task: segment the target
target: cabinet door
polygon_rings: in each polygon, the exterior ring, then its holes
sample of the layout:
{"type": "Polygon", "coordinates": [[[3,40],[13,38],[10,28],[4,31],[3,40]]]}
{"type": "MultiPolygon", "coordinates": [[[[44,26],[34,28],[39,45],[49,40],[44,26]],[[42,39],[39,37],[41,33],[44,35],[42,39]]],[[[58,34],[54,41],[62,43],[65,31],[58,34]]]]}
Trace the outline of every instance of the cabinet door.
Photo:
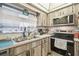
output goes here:
{"type": "Polygon", "coordinates": [[[49,38],[44,38],[46,39],[42,39],[42,55],[45,56],[49,53],[50,49],[51,49],[50,46],[49,38]]]}
{"type": "Polygon", "coordinates": [[[47,56],[49,52],[48,49],[48,42],[46,42],[46,52],[47,56]]]}
{"type": "Polygon", "coordinates": [[[14,49],[14,55],[17,55],[25,51],[26,51],[26,45],[24,45],[20,46],[12,49],[14,49]]]}
{"type": "Polygon", "coordinates": [[[26,56],[30,56],[31,54],[31,49],[26,51],[26,56]]]}
{"type": "Polygon", "coordinates": [[[42,39],[42,56],[46,56],[46,38],[44,39],[42,39]]]}
{"type": "Polygon", "coordinates": [[[50,36],[48,39],[48,51],[50,54],[51,50],[51,45],[50,36]]]}
{"type": "Polygon", "coordinates": [[[42,14],[40,14],[37,18],[37,26],[41,26],[42,24],[42,14]]]}
{"type": "Polygon", "coordinates": [[[30,56],[30,50],[28,50],[24,52],[16,56],[30,56]]]}
{"type": "Polygon", "coordinates": [[[43,13],[40,15],[42,15],[42,19],[41,17],[42,22],[42,26],[46,26],[47,18],[47,14],[43,13]]]}
{"type": "Polygon", "coordinates": [[[48,43],[47,41],[45,44],[44,42],[44,48],[43,46],[44,50],[43,51],[45,56],[47,56],[49,52],[49,48],[48,43]]]}
{"type": "Polygon", "coordinates": [[[37,40],[39,41],[32,42],[32,48],[36,47],[40,45],[41,45],[41,40],[37,40]]]}
{"type": "Polygon", "coordinates": [[[31,52],[32,52],[32,56],[41,56],[41,44],[40,46],[33,48],[31,52]]]}
{"type": "Polygon", "coordinates": [[[68,8],[64,8],[63,11],[63,15],[65,15],[63,16],[68,15],[69,11],[68,13],[68,8]]]}
{"type": "Polygon", "coordinates": [[[75,56],[79,56],[79,42],[75,42],[74,45],[74,50],[75,56]]]}
{"type": "Polygon", "coordinates": [[[43,46],[42,49],[42,56],[45,56],[45,50],[43,46]]]}
{"type": "Polygon", "coordinates": [[[67,12],[68,14],[72,14],[73,12],[73,6],[71,6],[67,7],[68,11],[67,12]]]}
{"type": "Polygon", "coordinates": [[[46,43],[42,44],[42,56],[46,56],[47,55],[46,51],[46,47],[45,44],[46,43]]]}
{"type": "Polygon", "coordinates": [[[24,52],[18,55],[16,56],[26,56],[26,52],[24,52]]]}

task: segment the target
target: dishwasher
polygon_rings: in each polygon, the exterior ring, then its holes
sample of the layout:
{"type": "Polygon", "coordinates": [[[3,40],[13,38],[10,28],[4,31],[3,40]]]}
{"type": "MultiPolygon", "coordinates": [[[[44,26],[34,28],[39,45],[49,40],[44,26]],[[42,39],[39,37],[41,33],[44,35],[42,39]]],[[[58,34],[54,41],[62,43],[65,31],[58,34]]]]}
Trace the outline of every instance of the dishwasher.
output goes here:
{"type": "Polygon", "coordinates": [[[9,56],[9,49],[5,49],[7,50],[1,50],[0,52],[0,56],[9,56]]]}

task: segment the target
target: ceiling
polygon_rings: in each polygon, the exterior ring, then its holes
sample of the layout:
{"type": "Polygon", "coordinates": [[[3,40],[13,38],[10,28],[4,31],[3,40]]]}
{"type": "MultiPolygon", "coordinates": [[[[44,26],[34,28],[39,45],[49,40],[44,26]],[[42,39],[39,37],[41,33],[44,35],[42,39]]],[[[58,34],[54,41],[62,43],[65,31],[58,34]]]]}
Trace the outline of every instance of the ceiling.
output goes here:
{"type": "Polygon", "coordinates": [[[60,8],[63,7],[67,6],[73,3],[32,3],[33,5],[42,10],[48,13],[55,10],[60,8]]]}

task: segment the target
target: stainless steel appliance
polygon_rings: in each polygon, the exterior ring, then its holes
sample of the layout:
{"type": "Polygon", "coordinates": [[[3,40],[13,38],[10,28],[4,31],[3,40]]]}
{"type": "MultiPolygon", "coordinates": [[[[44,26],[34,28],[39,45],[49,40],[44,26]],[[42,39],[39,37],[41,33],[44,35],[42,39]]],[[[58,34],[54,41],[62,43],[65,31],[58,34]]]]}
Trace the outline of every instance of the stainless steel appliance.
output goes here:
{"type": "Polygon", "coordinates": [[[7,50],[1,50],[0,52],[0,56],[9,56],[9,49],[5,49],[7,50]]]}
{"type": "MultiPolygon", "coordinates": [[[[54,35],[52,39],[51,38],[51,45],[52,48],[51,49],[56,52],[62,55],[69,56],[73,56],[74,54],[74,35],[73,34],[61,33],[54,33],[54,35]],[[52,44],[53,43],[55,43],[55,38],[58,38],[63,40],[67,40],[67,50],[64,50],[54,46],[56,45],[54,44],[52,44]]],[[[61,47],[62,47],[62,46],[61,45],[61,47]]]]}
{"type": "Polygon", "coordinates": [[[53,24],[54,26],[67,25],[76,25],[76,22],[74,21],[75,19],[75,15],[73,14],[69,14],[71,15],[68,15],[56,18],[53,19],[53,24]]]}

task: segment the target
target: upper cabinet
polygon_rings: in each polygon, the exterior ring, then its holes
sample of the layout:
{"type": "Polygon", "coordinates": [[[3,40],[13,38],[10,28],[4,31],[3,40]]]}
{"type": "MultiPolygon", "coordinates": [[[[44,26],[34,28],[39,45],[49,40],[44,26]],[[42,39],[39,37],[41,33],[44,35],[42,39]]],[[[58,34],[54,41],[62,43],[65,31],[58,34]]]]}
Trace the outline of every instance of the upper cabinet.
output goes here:
{"type": "MultiPolygon", "coordinates": [[[[75,17],[76,12],[78,12],[79,8],[74,5],[70,5],[70,6],[65,7],[54,11],[48,14],[49,15],[50,25],[51,26],[53,26],[53,19],[57,18],[61,18],[64,19],[61,17],[68,16],[69,19],[69,15],[74,15],[74,20],[76,20],[75,17]]],[[[77,6],[79,6],[78,4],[77,6]]],[[[59,21],[60,21],[60,20],[59,19],[59,21]]],[[[62,20],[61,19],[61,21],[62,21],[62,20]]]]}
{"type": "Polygon", "coordinates": [[[68,9],[67,12],[67,14],[71,14],[74,13],[74,6],[70,6],[66,9],[68,9]]]}
{"type": "Polygon", "coordinates": [[[78,4],[76,5],[75,6],[76,11],[75,9],[76,18],[77,25],[79,28],[79,4],[78,4]]]}
{"type": "Polygon", "coordinates": [[[38,22],[37,20],[37,26],[47,26],[48,24],[48,22],[47,17],[48,17],[46,13],[40,13],[38,17],[37,18],[38,22]]]}

